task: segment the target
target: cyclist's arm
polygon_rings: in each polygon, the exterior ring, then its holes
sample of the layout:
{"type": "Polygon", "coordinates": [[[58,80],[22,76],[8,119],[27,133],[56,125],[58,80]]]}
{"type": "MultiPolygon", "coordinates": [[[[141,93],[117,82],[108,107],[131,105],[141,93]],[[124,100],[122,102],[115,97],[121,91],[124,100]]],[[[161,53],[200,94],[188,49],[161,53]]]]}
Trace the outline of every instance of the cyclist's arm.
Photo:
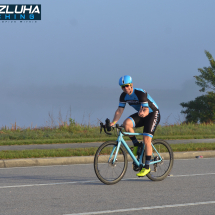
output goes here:
{"type": "Polygon", "coordinates": [[[110,123],[110,127],[111,126],[115,125],[120,118],[124,110],[124,108],[120,107],[119,106],[115,113],[113,120],[114,121],[110,123]]]}
{"type": "Polygon", "coordinates": [[[135,92],[138,98],[140,103],[141,103],[139,112],[138,113],[139,116],[143,118],[147,116],[149,113],[149,107],[147,95],[147,92],[140,91],[136,90],[135,92]]]}
{"type": "Polygon", "coordinates": [[[147,116],[149,113],[149,108],[148,107],[144,107],[140,106],[140,111],[139,109],[138,115],[143,118],[147,116]]]}

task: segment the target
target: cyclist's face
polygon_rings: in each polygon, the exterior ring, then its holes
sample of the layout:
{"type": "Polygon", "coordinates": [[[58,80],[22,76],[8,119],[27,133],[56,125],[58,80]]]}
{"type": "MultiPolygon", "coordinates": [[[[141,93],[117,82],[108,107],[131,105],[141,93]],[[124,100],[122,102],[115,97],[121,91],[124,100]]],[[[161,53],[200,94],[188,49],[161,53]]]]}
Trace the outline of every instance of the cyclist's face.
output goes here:
{"type": "Polygon", "coordinates": [[[126,94],[131,95],[133,91],[133,84],[132,83],[127,85],[126,84],[123,88],[122,86],[122,89],[126,94]]]}

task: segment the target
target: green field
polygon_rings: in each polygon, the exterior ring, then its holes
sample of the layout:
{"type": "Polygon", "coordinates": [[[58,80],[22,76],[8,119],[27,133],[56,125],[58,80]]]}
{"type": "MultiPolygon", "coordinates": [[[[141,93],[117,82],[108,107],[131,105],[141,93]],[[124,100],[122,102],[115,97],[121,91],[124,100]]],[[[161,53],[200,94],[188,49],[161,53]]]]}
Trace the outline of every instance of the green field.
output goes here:
{"type": "MultiPolygon", "coordinates": [[[[0,151],[0,159],[8,159],[29,158],[33,158],[54,157],[60,157],[81,156],[91,156],[95,155],[97,148],[91,147],[93,148],[87,148],[67,149],[47,149],[43,150],[39,149],[31,150],[11,151],[13,150],[4,151],[0,151]]],[[[189,144],[171,144],[171,146],[174,152],[191,151],[215,150],[215,143],[191,143],[189,144]]]]}
{"type": "MultiPolygon", "coordinates": [[[[65,122],[65,125],[56,127],[26,128],[13,127],[11,128],[3,127],[0,131],[0,145],[18,145],[41,144],[64,143],[98,142],[102,142],[110,140],[116,140],[117,136],[116,130],[113,130],[111,137],[107,135],[103,132],[100,134],[99,126],[89,126],[72,123],[68,126],[65,122]]],[[[215,138],[215,124],[177,124],[173,125],[163,126],[158,126],[155,134],[154,139],[194,139],[215,138]]],[[[42,150],[38,149],[34,150],[10,151],[0,151],[0,159],[28,158],[51,157],[83,156],[94,155],[97,148],[79,148],[77,149],[56,149],[42,150]]],[[[193,144],[192,143],[188,144],[172,144],[173,152],[184,151],[192,151],[215,150],[215,143],[197,143],[193,144]]],[[[137,132],[142,132],[142,128],[134,130],[137,132]]],[[[141,141],[141,136],[139,136],[139,137],[141,141]]],[[[125,139],[129,139],[126,136],[125,139]]]]}
{"type": "MultiPolygon", "coordinates": [[[[73,124],[50,128],[52,127],[30,128],[23,128],[15,127],[9,128],[5,127],[1,128],[0,133],[0,145],[14,145],[41,144],[64,143],[71,143],[94,142],[101,142],[109,140],[116,140],[117,135],[116,130],[113,131],[111,136],[106,135],[103,131],[100,135],[100,131],[99,126],[89,126],[72,123],[73,124]]],[[[159,125],[155,133],[154,139],[194,139],[215,138],[215,124],[174,124],[176,125],[161,126],[159,125]]],[[[142,128],[134,130],[137,132],[142,132],[142,128]]],[[[140,135],[138,139],[141,139],[140,135]]],[[[129,139],[126,136],[125,139],[129,139]]]]}

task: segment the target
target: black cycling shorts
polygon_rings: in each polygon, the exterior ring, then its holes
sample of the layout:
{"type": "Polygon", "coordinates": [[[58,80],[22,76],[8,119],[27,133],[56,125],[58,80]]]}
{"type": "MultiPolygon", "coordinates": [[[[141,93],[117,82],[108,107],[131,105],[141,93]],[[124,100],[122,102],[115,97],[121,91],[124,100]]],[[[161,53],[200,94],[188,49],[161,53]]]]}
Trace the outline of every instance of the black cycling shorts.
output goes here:
{"type": "Polygon", "coordinates": [[[142,118],[143,117],[138,116],[138,113],[136,113],[128,117],[128,118],[132,120],[133,124],[133,127],[140,127],[144,126],[143,133],[144,136],[148,136],[153,137],[155,131],[158,124],[159,124],[160,120],[160,114],[159,110],[157,110],[150,113],[146,117],[142,118]]]}

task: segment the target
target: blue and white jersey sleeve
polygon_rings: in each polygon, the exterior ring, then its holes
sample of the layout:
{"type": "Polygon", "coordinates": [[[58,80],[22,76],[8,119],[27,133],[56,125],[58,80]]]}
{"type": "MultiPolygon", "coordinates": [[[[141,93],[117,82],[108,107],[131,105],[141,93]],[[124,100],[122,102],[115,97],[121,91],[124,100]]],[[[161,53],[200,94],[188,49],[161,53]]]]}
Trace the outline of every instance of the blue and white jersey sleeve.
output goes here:
{"type": "Polygon", "coordinates": [[[120,97],[119,102],[119,107],[125,108],[126,104],[125,98],[126,94],[126,93],[123,92],[120,97]]]}
{"type": "Polygon", "coordinates": [[[141,90],[142,91],[135,89],[135,93],[141,106],[144,107],[150,108],[149,107],[147,96],[147,93],[141,90]]]}

